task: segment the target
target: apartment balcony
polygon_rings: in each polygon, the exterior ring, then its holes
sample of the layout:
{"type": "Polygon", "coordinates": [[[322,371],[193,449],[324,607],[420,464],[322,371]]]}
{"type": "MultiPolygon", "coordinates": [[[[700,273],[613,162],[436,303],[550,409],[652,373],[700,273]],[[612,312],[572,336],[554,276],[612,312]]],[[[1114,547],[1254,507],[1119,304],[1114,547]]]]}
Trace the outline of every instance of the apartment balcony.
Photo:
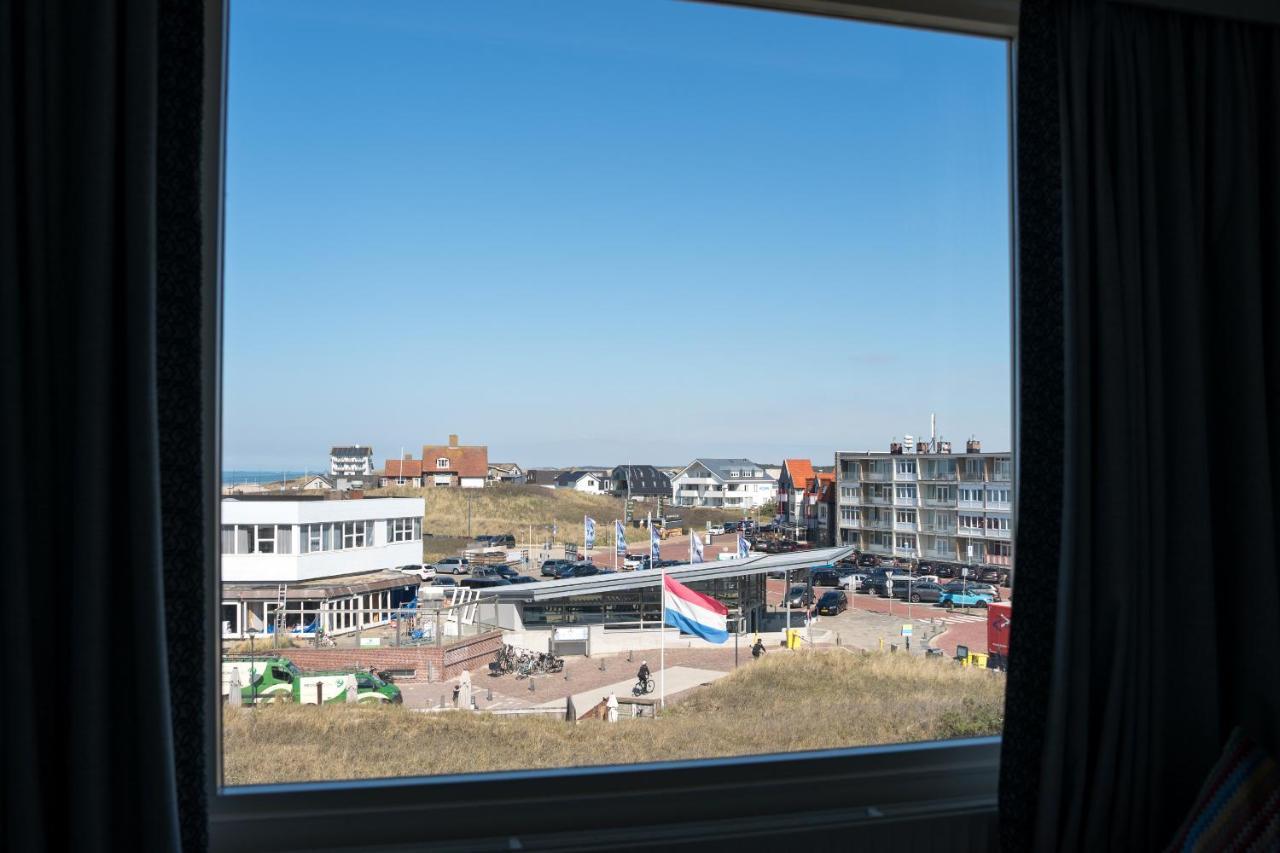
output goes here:
{"type": "Polygon", "coordinates": [[[886,531],[892,529],[892,523],[886,519],[864,519],[860,525],[863,529],[872,530],[882,530],[886,531]]]}
{"type": "Polygon", "coordinates": [[[917,497],[895,497],[894,501],[894,505],[898,507],[915,508],[919,506],[919,502],[917,497]]]}
{"type": "Polygon", "coordinates": [[[916,523],[912,522],[894,522],[893,529],[900,532],[914,533],[918,532],[918,527],[916,523]]]}
{"type": "Polygon", "coordinates": [[[931,548],[923,549],[922,555],[927,558],[955,561],[957,558],[957,554],[955,548],[931,548]]]}
{"type": "Polygon", "coordinates": [[[896,472],[893,480],[901,482],[915,482],[917,479],[917,474],[914,472],[896,472]]]}
{"type": "Polygon", "coordinates": [[[918,479],[923,481],[936,482],[955,482],[957,479],[957,474],[953,471],[948,472],[928,471],[927,470],[919,473],[918,479]]]}
{"type": "Polygon", "coordinates": [[[961,472],[959,476],[961,482],[984,482],[985,476],[983,472],[979,471],[980,472],[961,472]]]}
{"type": "Polygon", "coordinates": [[[931,507],[953,509],[957,508],[957,499],[954,497],[949,498],[923,497],[922,502],[925,507],[931,507]]]}
{"type": "Polygon", "coordinates": [[[677,498],[694,498],[701,497],[704,493],[701,491],[694,489],[679,489],[676,494],[677,498]]]}
{"type": "Polygon", "coordinates": [[[866,482],[886,482],[892,480],[892,472],[864,472],[860,479],[866,482]]]}
{"type": "Polygon", "coordinates": [[[1009,555],[989,554],[984,561],[991,565],[1008,567],[1012,565],[1012,557],[1009,555]]]}
{"type": "Polygon", "coordinates": [[[894,547],[893,552],[895,556],[912,557],[917,557],[917,550],[915,547],[899,545],[894,547]]]}
{"type": "Polygon", "coordinates": [[[985,529],[985,538],[1001,540],[1011,540],[1011,531],[1003,529],[985,529]]]}
{"type": "Polygon", "coordinates": [[[1012,504],[1007,501],[988,501],[985,506],[985,509],[999,511],[1012,511],[1012,504]]]}
{"type": "Polygon", "coordinates": [[[931,524],[926,523],[921,528],[923,532],[938,535],[950,535],[954,536],[957,532],[957,528],[955,524],[939,524],[935,523],[931,524]]]}
{"type": "Polygon", "coordinates": [[[862,499],[862,503],[867,505],[888,506],[892,505],[893,501],[891,497],[883,495],[877,496],[873,496],[867,495],[862,499]]]}
{"type": "Polygon", "coordinates": [[[952,505],[960,509],[983,510],[987,508],[982,500],[960,500],[952,505]]]}
{"type": "Polygon", "coordinates": [[[870,553],[882,555],[892,555],[892,548],[886,544],[872,543],[868,543],[861,550],[870,553]]]}

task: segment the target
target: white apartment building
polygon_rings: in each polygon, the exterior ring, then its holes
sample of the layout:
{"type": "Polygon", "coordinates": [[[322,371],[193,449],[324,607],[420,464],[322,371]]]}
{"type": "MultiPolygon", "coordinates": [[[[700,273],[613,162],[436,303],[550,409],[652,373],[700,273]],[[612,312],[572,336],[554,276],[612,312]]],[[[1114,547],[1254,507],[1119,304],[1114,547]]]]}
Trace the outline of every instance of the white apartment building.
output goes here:
{"type": "Polygon", "coordinates": [[[751,509],[776,500],[778,482],[759,465],[747,459],[720,459],[700,458],[695,460],[671,478],[673,502],[675,506],[751,509]]]}
{"type": "Polygon", "coordinates": [[[422,498],[310,499],[275,499],[268,497],[224,498],[221,502],[221,563],[223,636],[230,638],[271,631],[278,601],[284,599],[285,628],[298,632],[319,625],[330,634],[386,623],[390,614],[378,610],[394,608],[415,595],[418,579],[395,571],[395,567],[422,562],[422,518],[426,502],[422,498]]]}
{"type": "Polygon", "coordinates": [[[837,541],[880,556],[1012,569],[1012,536],[1013,478],[1011,453],[982,453],[978,441],[969,441],[963,454],[952,454],[949,442],[892,443],[889,452],[836,452],[837,541]]]}
{"type": "Polygon", "coordinates": [[[372,475],[375,470],[373,460],[373,450],[371,446],[337,446],[331,447],[329,477],[361,477],[372,475]]]}

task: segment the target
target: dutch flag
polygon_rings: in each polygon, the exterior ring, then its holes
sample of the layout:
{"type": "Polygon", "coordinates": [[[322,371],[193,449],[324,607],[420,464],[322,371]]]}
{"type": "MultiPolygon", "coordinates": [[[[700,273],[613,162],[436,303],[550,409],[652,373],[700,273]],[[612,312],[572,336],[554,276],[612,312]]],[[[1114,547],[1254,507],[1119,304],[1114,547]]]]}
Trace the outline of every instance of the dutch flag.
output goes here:
{"type": "Polygon", "coordinates": [[[691,563],[700,563],[704,561],[703,546],[701,539],[696,531],[691,531],[691,563]]]}
{"type": "Polygon", "coordinates": [[[589,549],[594,547],[596,531],[594,519],[584,516],[584,548],[589,549]]]}
{"type": "Polygon", "coordinates": [[[618,554],[626,554],[627,548],[623,524],[620,520],[615,520],[615,534],[616,544],[615,549],[618,554]]]}
{"type": "Polygon", "coordinates": [[[727,608],[714,598],[697,592],[669,577],[663,575],[663,585],[664,625],[678,628],[683,633],[694,635],[709,642],[722,643],[727,642],[727,608]]]}
{"type": "Polygon", "coordinates": [[[747,558],[749,555],[749,546],[747,540],[743,535],[739,534],[738,539],[738,558],[747,558]]]}

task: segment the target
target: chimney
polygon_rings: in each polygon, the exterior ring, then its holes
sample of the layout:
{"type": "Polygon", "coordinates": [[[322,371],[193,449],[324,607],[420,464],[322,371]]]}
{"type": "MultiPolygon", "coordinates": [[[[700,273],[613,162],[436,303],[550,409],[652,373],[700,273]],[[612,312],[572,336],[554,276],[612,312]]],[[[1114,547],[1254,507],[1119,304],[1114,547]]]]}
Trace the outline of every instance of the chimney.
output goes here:
{"type": "Polygon", "coordinates": [[[966,443],[966,453],[977,453],[981,452],[981,442],[976,439],[969,439],[966,443]]]}
{"type": "Polygon", "coordinates": [[[940,449],[939,452],[943,454],[950,454],[952,451],[951,446],[951,442],[947,441],[940,441],[939,444],[940,449]]]}
{"type": "Polygon", "coordinates": [[[902,454],[902,444],[898,442],[891,442],[889,450],[890,454],[902,454]]]}
{"type": "Polygon", "coordinates": [[[410,452],[405,452],[403,455],[403,459],[406,460],[412,460],[412,453],[410,452]]]}
{"type": "Polygon", "coordinates": [[[449,434],[449,448],[458,448],[458,436],[455,434],[449,434]]]}
{"type": "Polygon", "coordinates": [[[928,453],[930,446],[928,442],[918,441],[916,445],[917,452],[922,454],[928,453]]]}

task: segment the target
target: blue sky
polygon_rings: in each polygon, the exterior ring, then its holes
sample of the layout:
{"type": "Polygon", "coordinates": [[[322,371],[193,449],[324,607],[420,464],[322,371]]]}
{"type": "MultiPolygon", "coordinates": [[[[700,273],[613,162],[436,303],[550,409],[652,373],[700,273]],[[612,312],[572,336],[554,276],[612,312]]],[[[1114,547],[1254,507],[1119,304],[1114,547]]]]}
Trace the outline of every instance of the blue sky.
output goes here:
{"type": "Polygon", "coordinates": [[[665,0],[508,0],[504,2],[387,2],[239,0],[232,5],[228,110],[224,372],[224,468],[316,467],[332,444],[372,443],[378,460],[459,433],[464,443],[488,443],[491,459],[538,465],[686,462],[696,456],[809,457],[828,464],[836,449],[885,449],[891,437],[927,432],[931,411],[952,441],[978,435],[988,450],[1009,447],[1010,375],[1006,50],[1002,42],[810,17],[665,0]]]}

